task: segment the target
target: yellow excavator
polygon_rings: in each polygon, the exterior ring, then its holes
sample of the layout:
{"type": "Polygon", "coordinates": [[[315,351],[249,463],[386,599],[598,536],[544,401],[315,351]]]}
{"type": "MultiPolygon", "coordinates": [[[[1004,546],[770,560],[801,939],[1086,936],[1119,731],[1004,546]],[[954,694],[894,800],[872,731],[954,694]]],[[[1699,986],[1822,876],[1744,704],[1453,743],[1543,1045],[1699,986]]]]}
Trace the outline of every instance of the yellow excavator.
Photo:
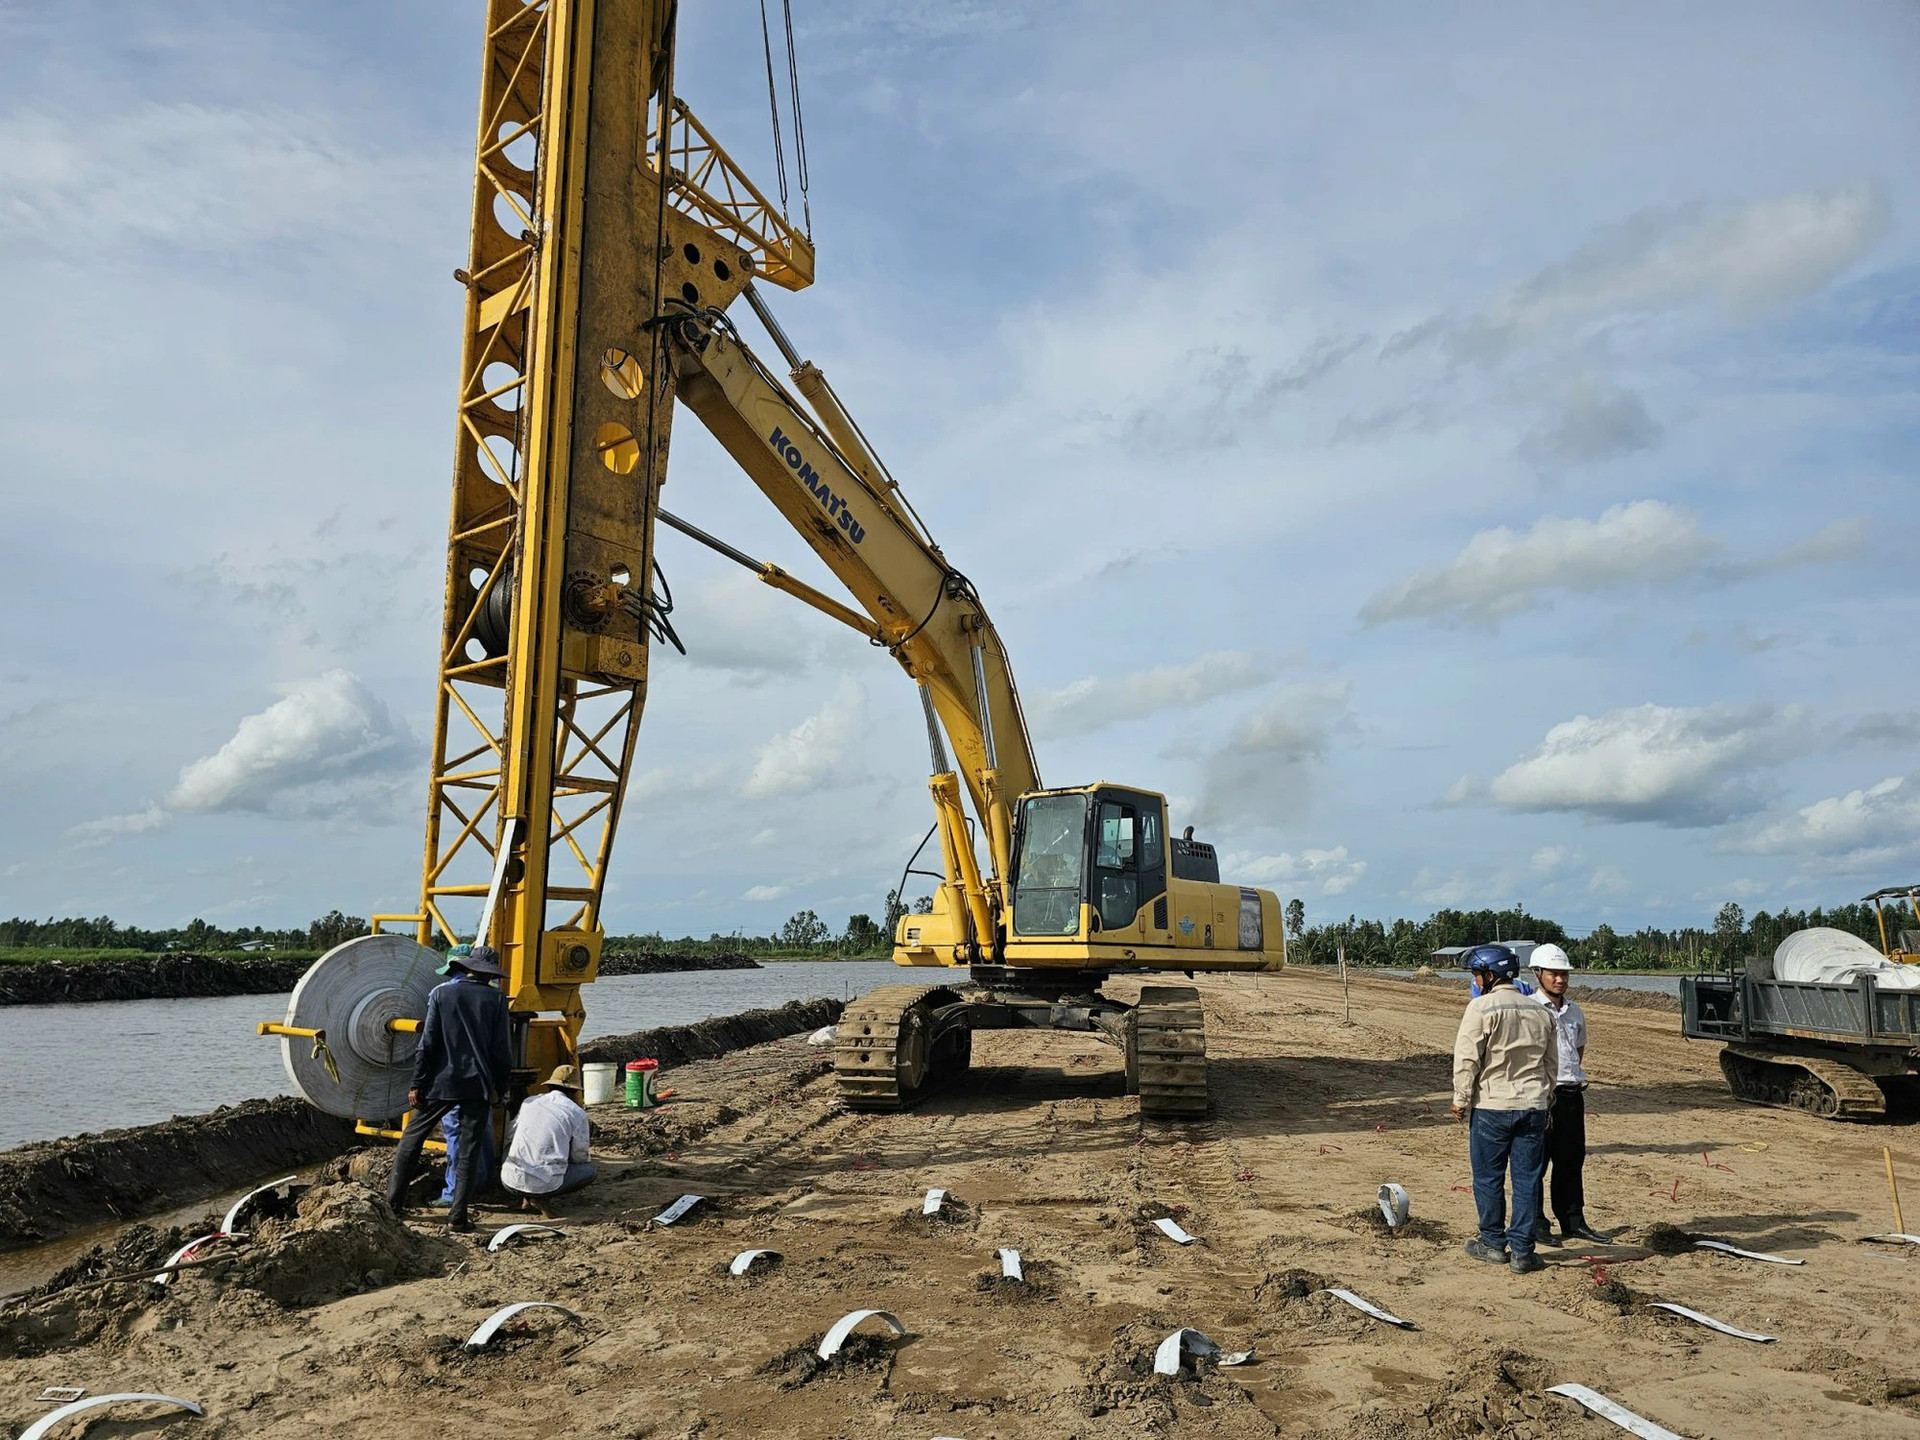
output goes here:
{"type": "Polygon", "coordinates": [[[654,547],[660,524],[708,546],[886,649],[919,688],[926,719],[942,871],[930,912],[900,917],[893,958],[904,967],[971,971],[967,981],[884,986],[850,1004],[838,1027],[835,1073],[849,1107],[899,1109],[969,1063],[973,1030],[1022,1027],[1092,1031],[1121,1049],[1144,1115],[1187,1116],[1207,1110],[1204,1026],[1193,986],[1146,984],[1133,1005],[1100,992],[1112,973],[1279,969],[1284,963],[1283,921],[1273,892],[1221,884],[1213,848],[1170,830],[1163,796],[1128,785],[1043,788],[1005,650],[972,584],[949,562],[818,368],[799,357],[758,287],[799,290],[813,282],[813,244],[744,173],[674,92],[674,0],[488,0],[469,258],[454,276],[467,295],[426,840],[418,909],[373,917],[373,932],[322,956],[295,990],[286,1020],[258,1027],[281,1038],[287,1073],[313,1103],[391,1137],[442,940],[484,939],[503,956],[518,1086],[577,1056],[585,986],[598,973],[603,886],[633,760],[655,640],[680,645],[654,547]],[[660,505],[676,399],[699,419],[848,590],[850,606],[670,514],[660,505]],[[785,361],[790,388],[747,346],[728,313],[743,296],[785,361]]]}

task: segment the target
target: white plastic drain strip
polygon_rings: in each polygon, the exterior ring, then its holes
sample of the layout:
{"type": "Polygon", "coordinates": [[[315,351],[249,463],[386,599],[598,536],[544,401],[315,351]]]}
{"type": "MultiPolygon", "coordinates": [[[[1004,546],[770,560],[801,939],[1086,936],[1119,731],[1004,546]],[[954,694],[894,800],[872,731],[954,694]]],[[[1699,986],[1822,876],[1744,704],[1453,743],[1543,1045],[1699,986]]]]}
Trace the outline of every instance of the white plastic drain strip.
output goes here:
{"type": "Polygon", "coordinates": [[[1764,1253],[1748,1251],[1722,1242],[1711,1240],[1695,1240],[1696,1247],[1761,1262],[1793,1266],[1800,1266],[1806,1263],[1804,1259],[1795,1259],[1764,1253]]]}
{"type": "Polygon", "coordinates": [[[238,1219],[248,1205],[257,1197],[280,1186],[296,1181],[298,1176],[290,1175],[258,1187],[249,1191],[234,1202],[227,1212],[221,1226],[222,1231],[230,1233],[234,1230],[238,1219]]]}
{"type": "Polygon", "coordinates": [[[1218,1355],[1220,1349],[1212,1340],[1196,1329],[1182,1328],[1166,1337],[1156,1350],[1154,1368],[1157,1375],[1176,1376],[1180,1371],[1183,1351],[1198,1356],[1218,1355]]]}
{"type": "Polygon", "coordinates": [[[1024,1281],[1023,1267],[1020,1254],[1017,1249],[1002,1248],[997,1251],[1001,1264],[1003,1278],[1018,1281],[1024,1281]]]}
{"type": "Polygon", "coordinates": [[[690,1193],[683,1195],[664,1210],[655,1216],[652,1223],[664,1226],[670,1226],[682,1218],[705,1197],[690,1193]]]}
{"type": "Polygon", "coordinates": [[[1377,1195],[1377,1203],[1390,1229],[1397,1229],[1406,1223],[1410,1215],[1410,1198],[1406,1190],[1398,1184],[1388,1183],[1380,1185],[1377,1195]]]}
{"type": "Polygon", "coordinates": [[[1920,1236],[1902,1232],[1865,1236],[1862,1240],[1870,1242],[1905,1243],[1909,1244],[1920,1245],[1920,1236]]]}
{"type": "Polygon", "coordinates": [[[781,1252],[768,1249],[751,1249],[739,1253],[729,1265],[730,1274],[737,1276],[746,1274],[752,1269],[756,1261],[764,1258],[769,1261],[781,1258],[781,1252]]]}
{"type": "Polygon", "coordinates": [[[245,1232],[233,1233],[217,1231],[190,1241],[174,1252],[164,1263],[164,1272],[153,1277],[154,1283],[164,1285],[170,1282],[177,1272],[177,1267],[192,1258],[204,1247],[218,1240],[243,1240],[247,1238],[245,1232]]]}
{"type": "Polygon", "coordinates": [[[892,1313],[876,1309],[865,1309],[852,1312],[838,1320],[826,1334],[819,1347],[818,1356],[825,1361],[837,1354],[856,1327],[869,1318],[877,1319],[889,1327],[896,1336],[904,1336],[906,1332],[904,1325],[892,1313]]]}
{"type": "Polygon", "coordinates": [[[567,1232],[554,1226],[537,1222],[523,1222],[505,1226],[493,1235],[486,1247],[489,1252],[496,1252],[516,1236],[533,1232],[541,1232],[564,1238],[567,1232]]]}
{"type": "Polygon", "coordinates": [[[486,1347],[503,1324],[516,1315],[527,1310],[537,1308],[550,1308],[558,1311],[574,1322],[579,1322],[578,1314],[565,1307],[553,1302],[533,1301],[513,1303],[503,1307],[492,1314],[477,1328],[465,1343],[464,1349],[476,1351],[486,1347]]]}
{"type": "Polygon", "coordinates": [[[1182,1246],[1197,1243],[1198,1237],[1189,1234],[1170,1217],[1164,1217],[1154,1221],[1153,1225],[1169,1238],[1182,1246]]]}
{"type": "Polygon", "coordinates": [[[124,1402],[157,1403],[171,1405],[198,1416],[205,1414],[202,1406],[195,1402],[157,1393],[127,1392],[90,1397],[75,1401],[50,1412],[23,1432],[20,1440],[40,1440],[69,1417],[83,1411],[100,1406],[124,1402]]]}
{"type": "Polygon", "coordinates": [[[1642,1440],[1685,1440],[1681,1436],[1628,1410],[1587,1387],[1575,1383],[1548,1387],[1547,1392],[1568,1398],[1642,1440]]]}
{"type": "Polygon", "coordinates": [[[1744,1331],[1684,1306],[1669,1302],[1651,1302],[1650,1308],[1659,1308],[1681,1316],[1694,1322],[1729,1336],[1757,1343],[1774,1343],[1777,1337],[1744,1331]]]}
{"type": "Polygon", "coordinates": [[[939,1214],[946,1203],[947,1191],[942,1188],[929,1189],[924,1199],[922,1212],[923,1216],[933,1216],[939,1214]]]}
{"type": "Polygon", "coordinates": [[[1333,1287],[1321,1292],[1335,1297],[1375,1319],[1403,1329],[1414,1330],[1418,1328],[1415,1324],[1374,1305],[1357,1294],[1344,1288],[1333,1287]]]}

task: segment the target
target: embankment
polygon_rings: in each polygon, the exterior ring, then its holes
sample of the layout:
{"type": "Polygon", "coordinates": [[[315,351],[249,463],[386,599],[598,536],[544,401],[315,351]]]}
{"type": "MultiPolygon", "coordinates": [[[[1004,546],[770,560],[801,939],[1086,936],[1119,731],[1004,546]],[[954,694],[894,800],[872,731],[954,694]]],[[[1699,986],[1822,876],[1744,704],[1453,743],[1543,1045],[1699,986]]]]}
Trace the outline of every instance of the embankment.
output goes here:
{"type": "Polygon", "coordinates": [[[26,1145],[0,1154],[0,1250],[11,1250],[53,1239],[77,1229],[134,1217],[230,1190],[340,1153],[355,1144],[351,1123],[322,1113],[291,1097],[250,1101],[200,1116],[180,1117],[160,1124],[26,1145]]]}
{"type": "MultiPolygon", "coordinates": [[[[243,959],[189,954],[137,956],[123,960],[55,961],[0,966],[0,1006],[168,998],[198,998],[290,992],[309,966],[310,960],[243,959]]],[[[761,967],[751,957],[735,954],[710,955],[663,952],[614,952],[603,957],[600,974],[605,977],[690,971],[753,969],[761,967]]]]}
{"type": "Polygon", "coordinates": [[[835,1023],[845,1007],[841,1000],[820,998],[791,1002],[776,1009],[759,1009],[728,1017],[717,1017],[690,1025],[657,1028],[595,1039],[582,1047],[582,1061],[624,1063],[637,1058],[657,1058],[662,1069],[720,1055],[835,1023]]]}
{"type": "MultiPolygon", "coordinates": [[[[26,1145],[0,1154],[0,1252],[38,1244],[93,1225],[151,1214],[238,1188],[342,1153],[358,1143],[350,1122],[322,1114],[295,1097],[251,1101],[198,1116],[179,1117],[159,1124],[26,1145]]],[[[602,1038],[585,1047],[585,1059],[620,1061],[644,1057],[657,1058],[665,1069],[834,1024],[844,1007],[842,1001],[821,998],[673,1027],[602,1038]]]]}

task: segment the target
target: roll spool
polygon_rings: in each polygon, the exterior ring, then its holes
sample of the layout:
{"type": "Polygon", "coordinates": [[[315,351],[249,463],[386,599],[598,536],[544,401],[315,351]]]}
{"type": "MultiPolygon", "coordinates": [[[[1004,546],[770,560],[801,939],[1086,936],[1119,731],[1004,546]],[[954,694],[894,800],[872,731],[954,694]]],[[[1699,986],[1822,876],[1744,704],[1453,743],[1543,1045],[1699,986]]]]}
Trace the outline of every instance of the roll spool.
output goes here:
{"type": "Polygon", "coordinates": [[[293,1086],[310,1104],[327,1113],[351,1119],[386,1120],[404,1113],[418,1034],[391,1029],[390,1022],[423,1018],[443,956],[399,934],[378,934],[348,940],[317,959],[292,991],[285,1027],[322,1033],[323,1041],[282,1035],[282,1063],[293,1086]],[[339,1077],[329,1073],[328,1055],[339,1077]]]}

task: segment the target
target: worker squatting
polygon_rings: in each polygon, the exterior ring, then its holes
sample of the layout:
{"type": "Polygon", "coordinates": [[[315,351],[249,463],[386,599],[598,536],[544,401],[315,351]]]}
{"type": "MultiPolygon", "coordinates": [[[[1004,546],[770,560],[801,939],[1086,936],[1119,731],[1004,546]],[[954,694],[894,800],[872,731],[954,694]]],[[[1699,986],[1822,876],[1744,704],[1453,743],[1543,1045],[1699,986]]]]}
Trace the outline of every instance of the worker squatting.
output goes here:
{"type": "Polygon", "coordinates": [[[864,527],[853,519],[843,499],[831,491],[824,480],[804,459],[801,450],[787,438],[780,427],[775,426],[769,437],[769,442],[774,451],[796,472],[797,476],[856,545],[864,540],[864,527]]]}

